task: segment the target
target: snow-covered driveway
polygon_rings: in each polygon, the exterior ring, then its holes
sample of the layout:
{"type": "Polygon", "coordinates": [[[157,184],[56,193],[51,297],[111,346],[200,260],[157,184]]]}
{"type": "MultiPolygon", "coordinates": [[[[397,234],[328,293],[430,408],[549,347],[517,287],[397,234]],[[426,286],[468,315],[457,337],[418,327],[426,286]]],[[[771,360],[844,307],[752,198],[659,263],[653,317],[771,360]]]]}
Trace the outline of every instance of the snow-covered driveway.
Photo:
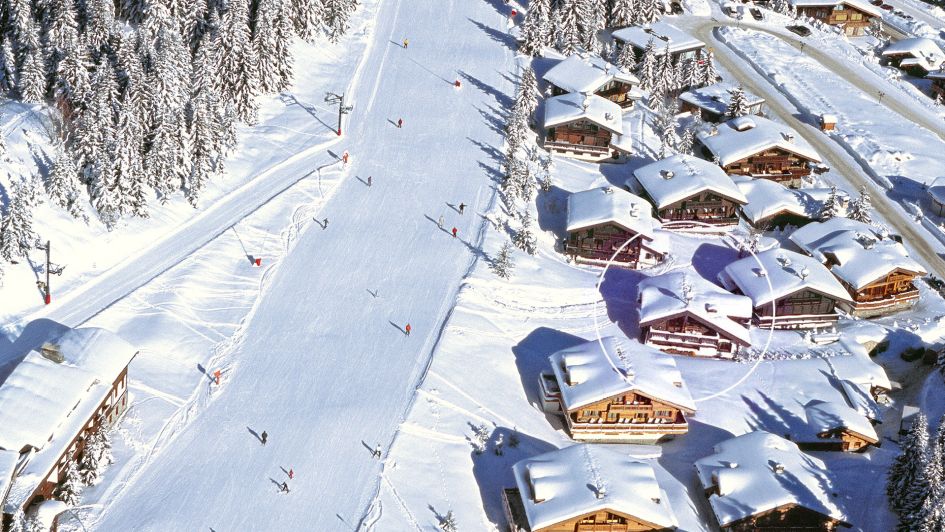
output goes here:
{"type": "Polygon", "coordinates": [[[352,172],[322,211],[329,221],[325,230],[312,226],[279,268],[246,325],[241,345],[233,352],[223,388],[142,471],[103,514],[95,528],[105,530],[343,530],[356,528],[377,487],[379,462],[371,459],[370,447],[388,445],[425,370],[461,280],[476,258],[485,221],[476,214],[493,201],[491,174],[501,142],[497,112],[508,104],[513,58],[506,35],[502,2],[387,0],[379,10],[375,40],[356,90],[349,132],[352,172]],[[295,471],[288,495],[276,488],[287,477],[282,469],[295,471]],[[458,238],[438,229],[435,220],[443,214],[446,228],[458,227],[458,238]],[[446,204],[468,204],[463,217],[446,204]],[[264,447],[254,434],[266,430],[270,439],[264,447]],[[452,87],[457,75],[464,82],[461,91],[452,87]],[[409,321],[413,330],[408,338],[402,329],[409,321]],[[405,119],[402,130],[393,126],[399,117],[405,119]],[[409,50],[398,44],[408,37],[409,50]],[[373,175],[373,187],[362,182],[373,175]]]}

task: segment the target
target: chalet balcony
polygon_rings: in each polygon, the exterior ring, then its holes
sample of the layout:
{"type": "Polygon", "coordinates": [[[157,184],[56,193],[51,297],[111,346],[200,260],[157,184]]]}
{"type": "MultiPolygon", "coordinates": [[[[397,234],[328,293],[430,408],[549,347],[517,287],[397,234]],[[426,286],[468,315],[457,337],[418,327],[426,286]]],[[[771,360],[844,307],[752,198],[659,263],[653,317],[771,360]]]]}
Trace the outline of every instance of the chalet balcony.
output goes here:
{"type": "Polygon", "coordinates": [[[529,532],[530,529],[521,495],[517,488],[505,488],[502,492],[503,505],[510,532],[529,532]]]}
{"type": "Polygon", "coordinates": [[[552,413],[560,413],[562,409],[560,400],[561,396],[559,386],[554,374],[548,372],[544,372],[539,375],[539,396],[543,410],[552,413]]]}
{"type": "Polygon", "coordinates": [[[839,315],[835,313],[827,314],[780,315],[772,317],[755,315],[754,321],[757,327],[763,329],[770,329],[772,326],[776,329],[794,329],[817,328],[830,326],[836,323],[839,319],[839,315]]]}
{"type": "Polygon", "coordinates": [[[609,440],[613,441],[628,440],[657,440],[666,435],[685,434],[688,430],[688,423],[684,420],[669,421],[665,423],[646,422],[642,423],[610,423],[606,422],[596,423],[581,423],[575,422],[569,418],[568,425],[572,438],[576,440],[609,440]]]}
{"type": "Polygon", "coordinates": [[[550,150],[566,151],[596,155],[602,157],[611,155],[611,149],[607,146],[596,146],[555,141],[548,141],[546,140],[544,144],[545,149],[550,150]]]}
{"type": "Polygon", "coordinates": [[[891,294],[881,298],[869,300],[856,301],[851,305],[846,305],[854,316],[861,317],[870,317],[879,316],[892,313],[909,308],[916,304],[919,298],[919,293],[918,289],[913,287],[912,289],[896,294],[891,294]]]}

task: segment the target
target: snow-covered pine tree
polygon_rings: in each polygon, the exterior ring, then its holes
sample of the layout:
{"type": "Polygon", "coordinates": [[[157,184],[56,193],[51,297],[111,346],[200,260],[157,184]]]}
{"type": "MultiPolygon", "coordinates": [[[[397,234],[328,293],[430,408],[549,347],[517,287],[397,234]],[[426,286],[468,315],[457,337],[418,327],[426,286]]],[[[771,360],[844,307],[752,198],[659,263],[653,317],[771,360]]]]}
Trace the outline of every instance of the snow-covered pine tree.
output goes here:
{"type": "Polygon", "coordinates": [[[56,158],[49,173],[46,183],[46,190],[53,202],[63,208],[75,218],[86,218],[81,206],[81,194],[80,190],[81,184],[78,178],[78,168],[74,161],[72,153],[60,144],[55,148],[56,158]]]}
{"type": "Polygon", "coordinates": [[[101,461],[102,449],[102,443],[100,434],[103,430],[99,429],[92,433],[88,438],[82,455],[79,461],[79,471],[83,484],[88,485],[94,485],[100,477],[104,466],[101,461]]]}
{"type": "Polygon", "coordinates": [[[295,31],[298,36],[305,40],[310,40],[316,33],[320,32],[322,25],[324,5],[323,7],[323,0],[291,0],[293,19],[293,26],[295,31]]]}
{"type": "Polygon", "coordinates": [[[551,5],[549,0],[532,0],[529,5],[522,27],[522,37],[523,41],[519,49],[522,53],[532,56],[536,56],[541,55],[543,47],[551,44],[548,38],[550,31],[552,16],[551,5]]]}
{"type": "Polygon", "coordinates": [[[659,65],[659,80],[657,84],[659,92],[665,95],[673,91],[678,87],[679,83],[677,76],[677,72],[673,63],[668,42],[660,58],[659,65]]]}
{"type": "Polygon", "coordinates": [[[33,205],[31,200],[34,195],[27,189],[28,185],[23,182],[17,182],[11,188],[12,195],[6,214],[0,222],[0,258],[8,262],[13,262],[18,258],[26,257],[36,239],[36,235],[32,228],[33,205]]]}
{"type": "Polygon", "coordinates": [[[736,118],[748,115],[749,113],[747,98],[742,86],[739,85],[731,91],[729,103],[726,110],[726,116],[730,118],[736,118]]]}
{"type": "Polygon", "coordinates": [[[629,72],[635,70],[638,62],[634,48],[629,44],[625,44],[620,47],[615,60],[616,66],[629,72]]]}
{"type": "Polygon", "coordinates": [[[293,67],[293,59],[290,48],[294,36],[290,17],[288,0],[260,0],[256,18],[256,31],[253,42],[259,59],[260,84],[263,91],[268,93],[281,91],[287,88],[291,82],[293,67]]]}
{"type": "Polygon", "coordinates": [[[88,59],[84,47],[77,43],[64,50],[62,59],[58,62],[55,74],[53,89],[56,98],[68,103],[72,108],[82,104],[84,98],[88,97],[90,87],[88,59]]]}
{"type": "Polygon", "coordinates": [[[661,142],[659,154],[660,159],[670,156],[679,144],[679,140],[676,132],[678,105],[675,98],[669,98],[660,105],[660,112],[655,128],[657,133],[660,137],[661,142]]]}
{"type": "Polygon", "coordinates": [[[538,105],[539,93],[535,71],[531,66],[525,66],[522,71],[515,104],[517,106],[521,105],[526,112],[526,117],[529,121],[538,105]]]}
{"type": "Polygon", "coordinates": [[[66,468],[65,476],[65,480],[59,487],[56,495],[57,499],[65,503],[70,507],[74,507],[78,505],[81,499],[82,482],[76,462],[74,460],[70,460],[66,468]]]}
{"type": "Polygon", "coordinates": [[[2,74],[2,78],[0,78],[0,88],[9,95],[17,88],[16,62],[11,38],[7,38],[3,40],[2,47],[0,47],[0,74],[2,74]]]}
{"type": "Polygon", "coordinates": [[[210,29],[209,16],[210,9],[209,4],[209,0],[191,0],[191,6],[180,16],[180,29],[182,37],[185,43],[190,49],[192,54],[195,54],[198,46],[204,34],[210,29]]]}
{"type": "Polygon", "coordinates": [[[600,52],[600,42],[597,37],[598,31],[604,29],[606,21],[606,13],[601,10],[599,0],[575,0],[579,7],[580,18],[579,23],[581,30],[581,39],[584,49],[592,53],[596,53],[600,52]]]}
{"type": "Polygon", "coordinates": [[[113,27],[115,23],[115,9],[113,0],[84,0],[86,20],[83,36],[86,42],[92,49],[96,49],[105,45],[108,41],[113,27]]]}
{"type": "Polygon", "coordinates": [[[835,185],[831,185],[829,194],[824,203],[819,217],[820,221],[826,221],[839,215],[840,201],[837,192],[837,188],[835,185]]]}
{"type": "Polygon", "coordinates": [[[927,460],[929,455],[929,435],[928,422],[924,413],[920,411],[916,416],[912,426],[900,443],[901,452],[895,459],[888,472],[886,491],[891,507],[901,515],[909,515],[917,511],[914,495],[916,491],[924,488],[917,483],[921,480],[920,470],[927,460]]]}
{"type": "Polygon", "coordinates": [[[44,60],[41,49],[38,46],[27,49],[23,63],[18,76],[18,90],[20,95],[24,101],[32,103],[39,103],[43,102],[45,98],[46,82],[46,74],[44,60]]]}
{"type": "Polygon", "coordinates": [[[688,89],[699,86],[699,65],[695,59],[688,59],[683,61],[682,70],[680,76],[680,81],[681,87],[688,90],[688,89]]]}
{"type": "Polygon", "coordinates": [[[900,523],[909,526],[909,530],[916,530],[920,532],[940,532],[945,531],[945,462],[945,446],[941,437],[943,431],[940,426],[937,437],[933,439],[928,460],[924,465],[923,474],[926,484],[926,488],[922,502],[916,515],[912,518],[904,519],[909,523],[900,523]]]}
{"type": "Polygon", "coordinates": [[[458,532],[458,526],[454,515],[452,510],[449,510],[445,516],[441,519],[439,526],[442,532],[458,532]]]}
{"type": "Polygon", "coordinates": [[[9,532],[27,532],[27,519],[25,514],[22,508],[17,508],[12,517],[10,524],[9,532]]]}
{"type": "Polygon", "coordinates": [[[714,54],[708,51],[707,55],[703,61],[701,74],[700,77],[700,86],[706,86],[714,84],[718,82],[718,75],[714,63],[714,54]]]}
{"type": "Polygon", "coordinates": [[[683,133],[680,137],[677,150],[680,154],[691,155],[693,154],[693,147],[695,134],[694,127],[691,125],[684,129],[683,133]]]}
{"type": "Polygon", "coordinates": [[[850,202],[850,210],[848,214],[848,218],[868,224],[872,224],[872,212],[871,198],[869,192],[865,187],[861,187],[860,192],[860,197],[850,202]]]}
{"type": "Polygon", "coordinates": [[[657,73],[658,59],[655,52],[655,46],[654,41],[651,37],[644,48],[640,62],[637,68],[637,75],[640,80],[640,85],[643,90],[648,91],[653,91],[657,81],[657,73]]]}
{"type": "Polygon", "coordinates": [[[502,247],[490,266],[492,270],[499,278],[508,279],[511,277],[514,266],[512,255],[512,248],[510,243],[506,242],[502,247]]]}
{"type": "Polygon", "coordinates": [[[659,20],[661,9],[662,9],[660,0],[639,0],[637,4],[637,15],[635,23],[639,25],[650,24],[659,20]]]}
{"type": "Polygon", "coordinates": [[[337,43],[343,35],[347,33],[350,25],[350,17],[357,5],[357,0],[324,0],[323,16],[324,24],[329,40],[333,43],[337,43]]]}
{"type": "Polygon", "coordinates": [[[632,25],[634,21],[634,14],[636,10],[636,0],[614,0],[611,11],[611,24],[613,27],[620,28],[626,27],[632,25]]]}
{"type": "Polygon", "coordinates": [[[233,104],[239,119],[248,124],[254,124],[256,120],[258,104],[255,99],[259,89],[258,59],[251,42],[248,21],[248,8],[245,1],[230,2],[221,20],[213,46],[218,52],[217,76],[215,82],[217,92],[225,101],[233,104]]]}
{"type": "Polygon", "coordinates": [[[521,227],[515,234],[513,238],[513,242],[517,248],[531,255],[537,254],[537,239],[532,229],[532,219],[530,213],[527,208],[520,214],[521,222],[521,227]]]}
{"type": "Polygon", "coordinates": [[[580,23],[580,0],[559,0],[557,9],[555,13],[555,24],[557,32],[556,38],[558,50],[567,55],[571,55],[578,50],[582,43],[580,23]]]}

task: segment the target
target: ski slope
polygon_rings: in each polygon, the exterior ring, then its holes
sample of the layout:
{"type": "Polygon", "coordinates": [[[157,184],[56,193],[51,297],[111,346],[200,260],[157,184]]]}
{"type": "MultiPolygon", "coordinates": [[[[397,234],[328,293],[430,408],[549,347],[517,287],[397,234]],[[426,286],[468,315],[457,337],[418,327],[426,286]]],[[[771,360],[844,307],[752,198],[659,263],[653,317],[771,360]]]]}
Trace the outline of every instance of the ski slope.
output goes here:
{"type": "Polygon", "coordinates": [[[356,528],[377,488],[380,463],[371,459],[370,449],[379,442],[386,450],[426,369],[444,321],[451,310],[460,281],[477,260],[485,221],[475,213],[487,209],[495,196],[490,178],[501,146],[499,111],[507,106],[512,87],[513,55],[504,36],[505,15],[501,2],[389,0],[379,7],[375,37],[354,93],[354,108],[348,130],[351,172],[319,214],[330,219],[326,229],[311,226],[277,270],[240,334],[241,343],[231,352],[223,387],[115,497],[93,528],[104,530],[340,530],[356,528]],[[286,477],[282,468],[296,472],[288,495],[276,488],[286,477]],[[458,227],[457,239],[434,222],[443,214],[447,228],[458,227]],[[467,203],[463,217],[446,204],[467,203]],[[264,447],[254,434],[266,430],[270,439],[264,447]],[[408,337],[402,330],[409,321],[414,333],[408,337]],[[393,126],[399,117],[405,119],[402,130],[393,126]],[[373,176],[373,187],[365,186],[366,176],[373,176]],[[452,87],[458,75],[464,88],[452,87]],[[409,50],[398,44],[409,37],[409,50]]]}

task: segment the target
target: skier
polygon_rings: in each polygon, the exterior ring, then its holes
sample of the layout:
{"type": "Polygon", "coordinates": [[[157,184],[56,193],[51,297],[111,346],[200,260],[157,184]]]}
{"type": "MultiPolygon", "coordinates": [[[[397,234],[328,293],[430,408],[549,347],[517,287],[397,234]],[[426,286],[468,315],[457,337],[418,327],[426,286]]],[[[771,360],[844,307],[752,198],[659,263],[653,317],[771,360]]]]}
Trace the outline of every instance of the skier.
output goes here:
{"type": "Polygon", "coordinates": [[[457,237],[458,228],[454,227],[452,229],[452,234],[454,238],[457,237]]]}
{"type": "Polygon", "coordinates": [[[438,226],[441,230],[444,223],[444,218],[442,215],[438,218],[437,223],[438,226]]]}
{"type": "Polygon", "coordinates": [[[409,40],[406,38],[404,38],[403,43],[403,48],[406,49],[407,49],[409,44],[409,40]]]}
{"type": "Polygon", "coordinates": [[[287,484],[288,483],[284,481],[282,484],[281,489],[282,492],[289,493],[289,488],[287,484]]]}
{"type": "Polygon", "coordinates": [[[372,185],[372,176],[368,176],[367,180],[367,184],[370,188],[372,185]]]}
{"type": "Polygon", "coordinates": [[[288,477],[289,479],[293,479],[294,477],[294,471],[291,467],[288,473],[288,477]]]}
{"type": "Polygon", "coordinates": [[[322,228],[324,229],[322,230],[327,229],[328,223],[329,221],[327,217],[323,220],[322,228]]]}
{"type": "Polygon", "coordinates": [[[381,459],[382,455],[380,444],[378,443],[375,448],[372,454],[373,457],[377,459],[381,459]]]}
{"type": "Polygon", "coordinates": [[[342,156],[343,164],[346,165],[348,164],[349,158],[349,152],[346,150],[343,154],[342,156]]]}
{"type": "Polygon", "coordinates": [[[462,215],[464,213],[465,205],[464,203],[460,203],[459,206],[459,213],[462,215]]]}
{"type": "Polygon", "coordinates": [[[411,325],[408,323],[405,328],[405,334],[406,336],[410,336],[411,330],[411,325]]]}
{"type": "Polygon", "coordinates": [[[266,444],[268,437],[268,435],[266,431],[263,431],[261,434],[261,442],[264,446],[266,444]]]}
{"type": "Polygon", "coordinates": [[[403,119],[401,118],[399,118],[397,123],[397,127],[400,128],[402,128],[403,123],[403,119]]]}

